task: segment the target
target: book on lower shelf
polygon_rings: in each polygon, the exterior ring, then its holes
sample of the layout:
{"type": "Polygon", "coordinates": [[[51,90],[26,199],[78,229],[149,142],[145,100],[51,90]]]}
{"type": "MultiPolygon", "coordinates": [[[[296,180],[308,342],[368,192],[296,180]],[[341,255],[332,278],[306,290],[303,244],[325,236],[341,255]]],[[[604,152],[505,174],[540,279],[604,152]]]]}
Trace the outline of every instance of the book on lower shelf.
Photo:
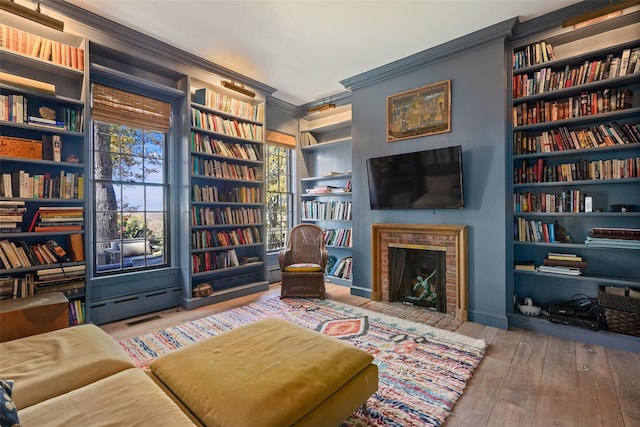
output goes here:
{"type": "Polygon", "coordinates": [[[552,273],[570,275],[581,275],[581,269],[573,267],[553,266],[542,265],[537,268],[539,272],[552,273]]]}
{"type": "Polygon", "coordinates": [[[523,261],[515,261],[514,266],[515,270],[528,271],[534,271],[537,269],[533,260],[525,260],[523,261]]]}

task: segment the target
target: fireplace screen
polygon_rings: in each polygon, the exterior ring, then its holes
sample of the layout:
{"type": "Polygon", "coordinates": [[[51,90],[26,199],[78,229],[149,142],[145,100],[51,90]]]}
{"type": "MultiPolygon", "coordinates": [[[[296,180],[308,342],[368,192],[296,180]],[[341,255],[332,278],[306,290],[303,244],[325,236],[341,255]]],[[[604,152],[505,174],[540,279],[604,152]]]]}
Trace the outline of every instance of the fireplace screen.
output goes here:
{"type": "Polygon", "coordinates": [[[415,245],[390,245],[388,250],[389,280],[389,301],[401,301],[406,304],[419,305],[438,312],[446,313],[446,248],[415,245]]]}

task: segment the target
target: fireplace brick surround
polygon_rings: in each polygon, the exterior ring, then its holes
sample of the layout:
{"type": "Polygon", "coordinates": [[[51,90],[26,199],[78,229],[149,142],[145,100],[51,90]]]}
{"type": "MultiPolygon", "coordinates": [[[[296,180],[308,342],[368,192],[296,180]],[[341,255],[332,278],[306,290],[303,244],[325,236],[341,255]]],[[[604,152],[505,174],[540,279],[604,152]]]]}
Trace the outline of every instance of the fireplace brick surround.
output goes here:
{"type": "Polygon", "coordinates": [[[454,315],[457,319],[466,321],[468,312],[468,286],[467,279],[468,275],[467,246],[467,225],[413,224],[372,224],[372,286],[371,299],[375,301],[389,301],[389,278],[388,249],[390,244],[430,246],[446,248],[446,310],[448,315],[454,315]]]}

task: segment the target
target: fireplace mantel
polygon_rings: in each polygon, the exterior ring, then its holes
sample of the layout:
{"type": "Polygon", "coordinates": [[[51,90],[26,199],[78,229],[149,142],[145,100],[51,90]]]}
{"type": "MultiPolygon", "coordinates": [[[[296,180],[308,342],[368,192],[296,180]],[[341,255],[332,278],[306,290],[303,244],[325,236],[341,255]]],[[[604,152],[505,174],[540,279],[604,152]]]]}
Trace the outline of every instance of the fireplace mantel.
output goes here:
{"type": "Polygon", "coordinates": [[[383,296],[383,280],[388,284],[388,267],[386,258],[381,255],[388,250],[388,245],[397,243],[442,246],[447,247],[447,265],[455,269],[454,280],[451,287],[455,290],[455,317],[463,321],[467,321],[468,305],[468,287],[467,280],[468,276],[467,245],[467,226],[463,225],[429,224],[372,224],[372,286],[371,299],[375,301],[381,301],[383,296]]]}

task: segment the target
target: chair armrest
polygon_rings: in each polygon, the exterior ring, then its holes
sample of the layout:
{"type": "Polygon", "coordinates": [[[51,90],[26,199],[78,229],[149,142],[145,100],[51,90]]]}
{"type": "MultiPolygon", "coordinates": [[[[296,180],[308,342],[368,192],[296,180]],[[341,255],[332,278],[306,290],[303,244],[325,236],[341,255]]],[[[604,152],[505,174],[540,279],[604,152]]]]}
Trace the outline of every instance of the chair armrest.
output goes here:
{"type": "Polygon", "coordinates": [[[284,271],[285,267],[291,264],[291,256],[292,252],[291,249],[283,249],[279,251],[278,256],[280,271],[284,271]]]}
{"type": "Polygon", "coordinates": [[[121,253],[119,249],[105,248],[104,252],[106,256],[106,263],[109,264],[119,264],[121,261],[121,253]]]}

